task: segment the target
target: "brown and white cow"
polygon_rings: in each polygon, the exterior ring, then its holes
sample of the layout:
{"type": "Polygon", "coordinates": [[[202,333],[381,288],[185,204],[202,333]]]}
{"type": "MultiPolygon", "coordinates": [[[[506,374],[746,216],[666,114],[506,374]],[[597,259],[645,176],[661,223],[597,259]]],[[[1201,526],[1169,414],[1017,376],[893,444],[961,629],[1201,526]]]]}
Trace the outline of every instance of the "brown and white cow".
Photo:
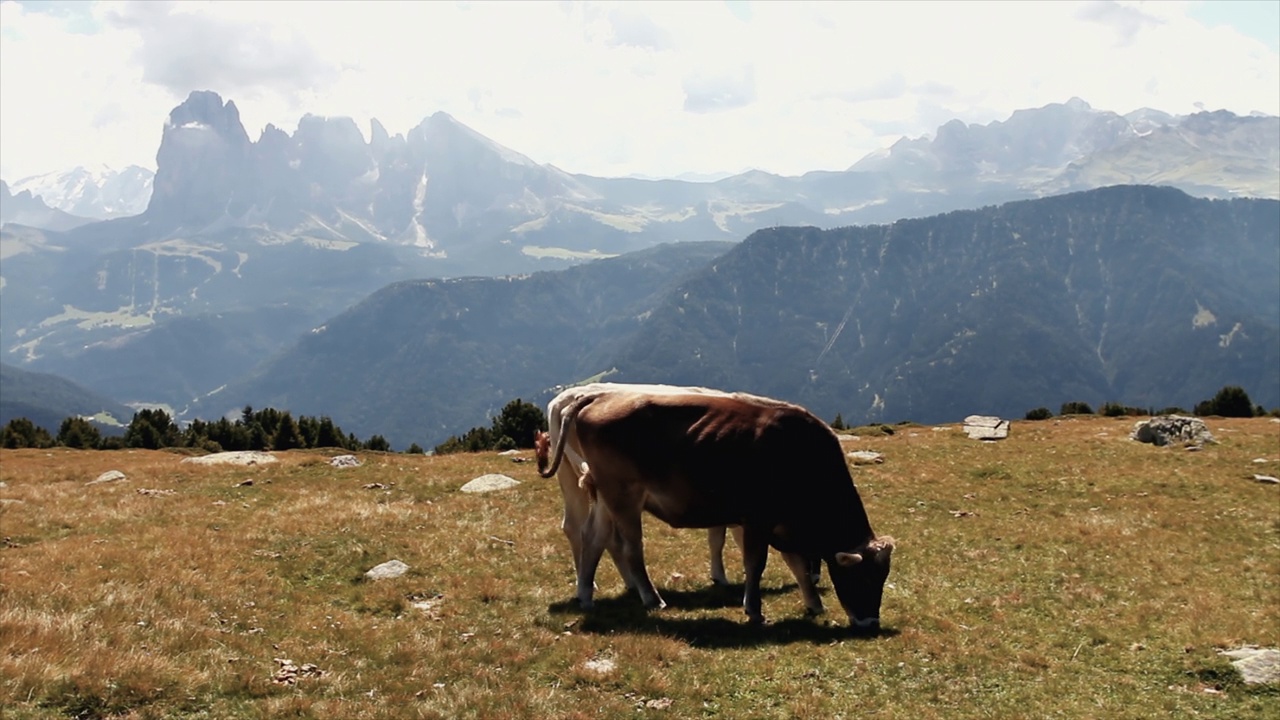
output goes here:
{"type": "MultiPolygon", "coordinates": [[[[645,509],[674,527],[741,526],[745,573],[744,609],[752,622],[762,622],[760,583],[770,545],[783,552],[811,611],[822,605],[807,576],[804,557],[818,557],[826,562],[837,596],[854,626],[878,626],[883,586],[889,571],[893,539],[875,536],[835,435],[826,424],[799,406],[758,396],[684,388],[598,384],[568,391],[552,403],[550,420],[554,439],[548,468],[540,461],[539,471],[545,478],[557,473],[565,456],[583,472],[572,474],[581,499],[580,538],[574,546],[580,604],[587,609],[593,604],[594,576],[601,555],[607,548],[648,607],[664,605],[645,568],[640,517],[645,509]]],[[[571,529],[566,492],[566,533],[571,529]]]]}

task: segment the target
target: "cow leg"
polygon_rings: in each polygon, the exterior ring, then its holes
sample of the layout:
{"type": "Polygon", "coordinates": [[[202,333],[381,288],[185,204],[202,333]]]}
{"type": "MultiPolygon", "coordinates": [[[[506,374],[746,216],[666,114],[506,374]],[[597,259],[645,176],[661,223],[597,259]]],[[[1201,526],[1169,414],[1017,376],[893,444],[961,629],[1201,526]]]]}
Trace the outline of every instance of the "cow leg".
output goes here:
{"type": "Polygon", "coordinates": [[[581,519],[572,516],[568,503],[566,503],[564,517],[562,523],[562,530],[570,543],[575,572],[581,565],[582,530],[584,526],[585,518],[581,519]]]}
{"type": "Polygon", "coordinates": [[[633,512],[627,512],[615,518],[616,527],[621,537],[621,553],[623,561],[636,582],[636,588],[645,607],[660,609],[665,607],[665,603],[648,575],[643,553],[641,508],[637,505],[633,512]]]}
{"type": "Polygon", "coordinates": [[[623,557],[621,537],[615,525],[610,522],[610,531],[605,546],[624,583],[627,591],[637,590],[638,584],[623,557]]]}
{"type": "Polygon", "coordinates": [[[606,509],[597,503],[591,506],[581,527],[581,554],[577,572],[577,596],[581,609],[588,610],[593,607],[594,582],[596,570],[610,535],[614,532],[606,509]]]}
{"type": "Polygon", "coordinates": [[[740,544],[743,553],[745,578],[744,597],[744,610],[751,624],[763,624],[763,619],[760,583],[765,569],[768,555],[768,532],[749,526],[743,528],[740,544]]]}
{"type": "Polygon", "coordinates": [[[783,552],[782,556],[797,581],[806,609],[806,613],[810,615],[818,615],[823,613],[824,609],[821,599],[816,590],[811,569],[811,562],[803,555],[783,552]]]}
{"type": "MultiPolygon", "coordinates": [[[[582,556],[582,539],[591,505],[586,494],[579,486],[579,475],[566,463],[561,466],[558,472],[564,503],[562,529],[570,544],[576,574],[581,566],[582,556]]],[[[635,583],[621,559],[620,552],[620,544],[617,534],[610,528],[604,543],[627,588],[631,589],[635,588],[635,583]]]]}
{"type": "Polygon", "coordinates": [[[708,541],[712,584],[721,585],[727,585],[728,581],[723,562],[723,552],[726,540],[726,526],[721,526],[708,529],[708,541]]]}
{"type": "Polygon", "coordinates": [[[590,506],[586,495],[578,486],[578,476],[569,463],[563,463],[557,473],[562,492],[564,507],[562,529],[570,544],[573,557],[575,572],[581,567],[581,558],[582,536],[590,506]]]}

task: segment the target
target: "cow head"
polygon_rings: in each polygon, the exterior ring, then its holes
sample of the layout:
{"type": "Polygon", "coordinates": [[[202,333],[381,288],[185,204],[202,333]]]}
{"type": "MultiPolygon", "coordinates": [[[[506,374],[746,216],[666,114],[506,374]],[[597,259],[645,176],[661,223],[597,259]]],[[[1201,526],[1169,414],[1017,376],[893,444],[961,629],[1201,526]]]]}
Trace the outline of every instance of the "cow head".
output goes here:
{"type": "Polygon", "coordinates": [[[549,435],[545,432],[539,430],[535,432],[534,441],[534,447],[538,470],[541,472],[545,472],[549,463],[550,449],[550,442],[549,435]]]}
{"type": "Polygon", "coordinates": [[[849,618],[851,627],[862,629],[877,629],[879,625],[879,613],[884,585],[890,570],[890,560],[895,541],[890,537],[884,536],[872,540],[862,547],[846,552],[838,552],[827,561],[832,582],[838,598],[849,618]]]}

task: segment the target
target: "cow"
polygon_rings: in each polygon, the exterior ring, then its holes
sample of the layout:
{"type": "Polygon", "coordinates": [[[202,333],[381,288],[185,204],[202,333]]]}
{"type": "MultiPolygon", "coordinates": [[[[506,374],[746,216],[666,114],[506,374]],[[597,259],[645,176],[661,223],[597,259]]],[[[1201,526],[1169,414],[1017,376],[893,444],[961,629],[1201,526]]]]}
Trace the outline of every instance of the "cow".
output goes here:
{"type": "MultiPolygon", "coordinates": [[[[585,461],[574,449],[574,443],[568,443],[563,450],[570,462],[560,464],[558,470],[545,473],[544,478],[556,474],[559,480],[564,501],[562,529],[570,543],[576,573],[579,566],[582,531],[591,500],[588,496],[585,461]]],[[[627,390],[641,392],[650,392],[724,394],[714,390],[661,385],[630,385],[611,383],[593,383],[570,388],[560,393],[548,404],[549,434],[539,432],[535,438],[535,451],[540,472],[550,465],[550,450],[559,436],[564,409],[585,397],[605,392],[627,390]]],[[[717,585],[729,585],[723,561],[723,552],[728,528],[721,526],[708,529],[708,541],[711,581],[717,585]]],[[[637,586],[617,556],[616,538],[611,532],[605,544],[627,587],[632,590],[637,586]]],[[[818,576],[811,570],[813,584],[818,582],[818,576]]],[[[741,547],[740,539],[735,531],[735,539],[741,547]]]]}
{"type": "Polygon", "coordinates": [[[853,627],[878,628],[883,587],[889,572],[894,540],[874,534],[836,437],[827,424],[797,405],[753,395],[676,387],[597,384],[565,392],[552,403],[550,420],[554,443],[547,466],[540,459],[538,472],[546,478],[557,473],[565,456],[583,472],[575,473],[581,536],[574,548],[579,603],[585,610],[593,607],[594,573],[606,548],[648,608],[665,606],[648,575],[643,556],[641,513],[646,510],[675,528],[741,527],[745,575],[743,608],[751,623],[763,623],[760,587],[769,545],[779,550],[798,581],[807,609],[820,613],[822,604],[808,576],[805,557],[817,557],[826,563],[837,596],[853,627]]]}

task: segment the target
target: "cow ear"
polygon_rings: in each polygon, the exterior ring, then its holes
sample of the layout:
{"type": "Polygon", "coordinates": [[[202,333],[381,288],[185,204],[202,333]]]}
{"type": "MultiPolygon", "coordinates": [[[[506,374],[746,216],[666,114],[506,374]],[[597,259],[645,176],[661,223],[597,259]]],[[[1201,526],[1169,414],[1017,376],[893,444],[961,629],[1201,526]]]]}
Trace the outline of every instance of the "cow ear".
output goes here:
{"type": "Polygon", "coordinates": [[[835,556],[837,564],[843,567],[851,567],[859,563],[863,560],[863,556],[857,553],[841,552],[837,552],[835,556]]]}

